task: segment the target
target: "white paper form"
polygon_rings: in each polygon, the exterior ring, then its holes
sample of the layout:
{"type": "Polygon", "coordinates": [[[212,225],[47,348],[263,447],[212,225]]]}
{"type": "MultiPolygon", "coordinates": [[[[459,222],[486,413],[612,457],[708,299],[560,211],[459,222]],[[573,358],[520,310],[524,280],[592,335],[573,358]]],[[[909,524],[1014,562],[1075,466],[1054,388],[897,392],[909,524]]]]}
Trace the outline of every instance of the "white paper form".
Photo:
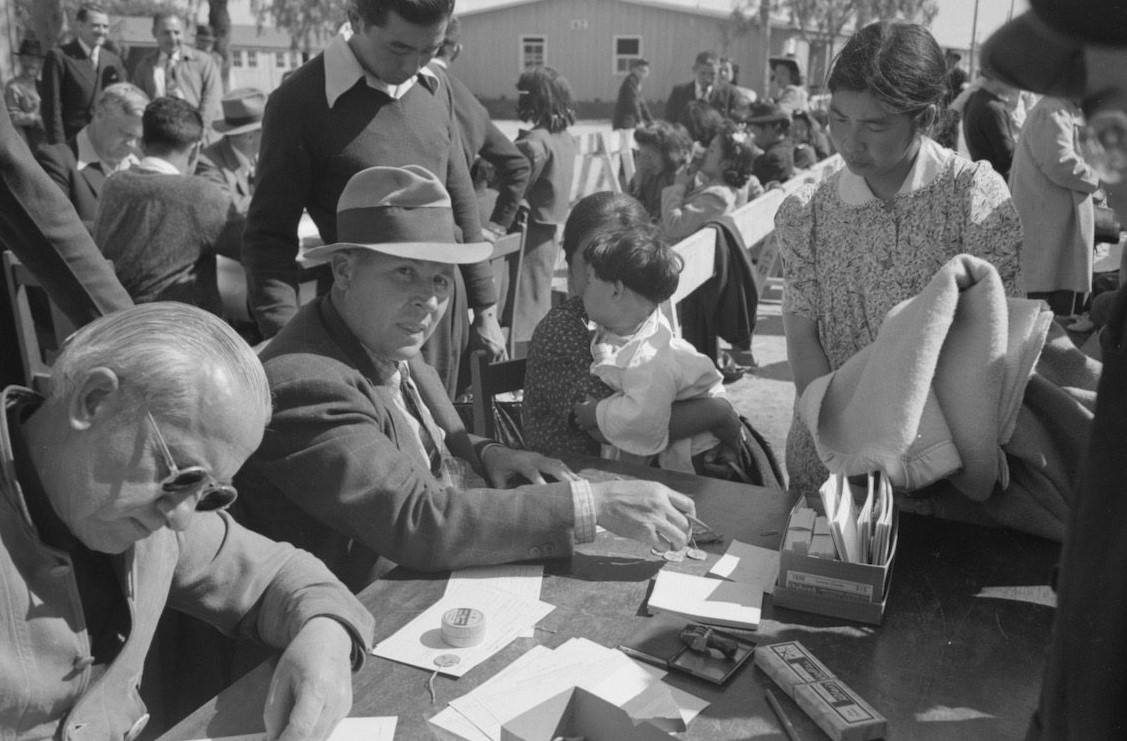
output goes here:
{"type": "Polygon", "coordinates": [[[780,563],[780,553],[776,550],[768,549],[733,540],[729,545],[724,555],[720,557],[708,573],[736,582],[751,584],[759,588],[766,593],[773,593],[773,588],[777,580],[780,563]]]}
{"type": "Polygon", "coordinates": [[[752,585],[680,573],[662,569],[657,574],[646,606],[652,612],[666,612],[687,617],[698,622],[750,630],[756,630],[761,616],[762,590],[752,585]]]}
{"type": "MultiPolygon", "coordinates": [[[[327,741],[393,741],[398,719],[395,715],[382,717],[346,718],[341,720],[329,737],[327,741]]],[[[199,741],[266,741],[266,732],[259,733],[202,739],[199,741]]]]}
{"type": "MultiPolygon", "coordinates": [[[[479,729],[467,718],[451,706],[448,706],[428,720],[430,723],[469,741],[491,741],[490,736],[479,729]]],[[[519,674],[527,665],[540,661],[545,654],[551,654],[552,650],[544,646],[537,645],[511,663],[481,686],[488,685],[492,683],[505,682],[515,674],[519,674]]]]}
{"type": "Polygon", "coordinates": [[[502,725],[543,701],[573,687],[582,687],[613,704],[621,706],[659,680],[621,653],[580,637],[568,641],[555,650],[510,667],[513,671],[499,674],[463,697],[451,701],[450,707],[459,712],[490,739],[495,741],[500,738],[502,725]]]}
{"type": "MultiPolygon", "coordinates": [[[[454,598],[477,589],[483,584],[501,591],[529,600],[539,600],[542,586],[544,567],[539,565],[506,564],[502,565],[475,567],[454,571],[449,578],[444,596],[446,598],[454,598]]],[[[534,628],[530,627],[520,633],[518,637],[534,637],[534,628]]]]}
{"type": "Polygon", "coordinates": [[[460,677],[509,643],[522,631],[532,626],[553,610],[555,606],[536,600],[524,599],[480,584],[475,589],[457,593],[453,600],[446,595],[390,637],[377,644],[370,652],[374,655],[450,676],[460,677]],[[483,642],[475,646],[459,648],[446,644],[441,637],[441,617],[447,610],[464,607],[475,608],[484,614],[486,627],[483,642]]]}

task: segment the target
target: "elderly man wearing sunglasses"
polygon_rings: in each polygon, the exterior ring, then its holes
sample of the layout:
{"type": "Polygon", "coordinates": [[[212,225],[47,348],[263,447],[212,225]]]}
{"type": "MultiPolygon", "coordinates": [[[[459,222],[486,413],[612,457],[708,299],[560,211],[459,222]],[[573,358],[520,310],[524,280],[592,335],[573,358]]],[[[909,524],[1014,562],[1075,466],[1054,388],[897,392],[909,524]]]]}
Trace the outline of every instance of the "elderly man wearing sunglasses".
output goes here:
{"type": "Polygon", "coordinates": [[[372,617],[317,559],[288,545],[274,543],[237,525],[223,510],[237,497],[229,480],[261,440],[270,412],[270,394],[264,371],[250,348],[219,318],[186,304],[151,302],[97,319],[74,335],[55,364],[48,398],[14,386],[3,391],[4,418],[0,419],[0,609],[0,725],[6,738],[133,739],[149,719],[137,692],[145,658],[165,604],[209,622],[226,633],[254,639],[283,649],[263,719],[272,739],[323,739],[351,706],[350,668],[364,655],[372,630],[372,617]]]}

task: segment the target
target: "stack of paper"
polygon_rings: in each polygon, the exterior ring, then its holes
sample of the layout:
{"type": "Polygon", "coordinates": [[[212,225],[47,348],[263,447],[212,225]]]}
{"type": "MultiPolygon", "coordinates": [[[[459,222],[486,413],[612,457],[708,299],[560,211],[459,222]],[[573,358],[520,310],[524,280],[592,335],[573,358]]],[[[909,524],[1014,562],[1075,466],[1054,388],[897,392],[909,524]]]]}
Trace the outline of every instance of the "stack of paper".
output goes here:
{"type": "Polygon", "coordinates": [[[852,489],[843,476],[833,475],[820,488],[819,493],[828,521],[835,548],[839,559],[855,563],[883,565],[888,558],[891,529],[893,495],[890,481],[884,476],[877,473],[867,475],[864,503],[858,508],[852,489]]]}
{"type": "Polygon", "coordinates": [[[604,647],[582,638],[574,638],[553,650],[537,645],[489,680],[465,695],[452,701],[449,706],[429,720],[432,724],[468,741],[495,741],[500,738],[502,725],[544,701],[573,687],[580,687],[628,711],[635,718],[647,720],[673,731],[684,730],[688,722],[708,704],[679,690],[674,690],[659,681],[665,672],[648,671],[618,651],[604,647]]]}
{"type": "Polygon", "coordinates": [[[747,583],[740,583],[662,570],[656,576],[653,589],[647,604],[650,611],[674,614],[686,618],[691,621],[726,627],[753,630],[758,627],[761,611],[763,591],[760,587],[747,583]]]}
{"type": "Polygon", "coordinates": [[[474,584],[472,589],[458,588],[446,595],[390,637],[376,645],[371,651],[375,655],[458,678],[505,646],[553,610],[554,606],[535,599],[524,598],[489,586],[486,581],[474,584]],[[441,619],[444,612],[457,608],[475,608],[485,615],[485,636],[480,644],[468,647],[453,647],[444,642],[441,632],[441,619]]]}

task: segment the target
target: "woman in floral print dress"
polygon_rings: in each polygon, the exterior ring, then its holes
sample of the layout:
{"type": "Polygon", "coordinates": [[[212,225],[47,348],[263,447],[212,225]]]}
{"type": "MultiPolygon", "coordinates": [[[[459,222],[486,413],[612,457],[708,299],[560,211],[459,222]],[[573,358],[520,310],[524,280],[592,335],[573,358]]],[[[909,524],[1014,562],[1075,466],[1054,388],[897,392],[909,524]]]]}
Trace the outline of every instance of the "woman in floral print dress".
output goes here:
{"type": "MultiPolygon", "coordinates": [[[[830,74],[830,136],[847,166],[816,186],[808,186],[786,199],[776,216],[776,233],[784,263],[783,319],[790,362],[798,396],[813,379],[835,370],[875,339],[883,318],[894,305],[919,293],[943,264],[956,255],[969,252],[994,264],[1009,295],[1018,296],[1021,228],[1005,182],[987,163],[965,161],[927,136],[945,92],[945,65],[941,48],[926,29],[914,24],[879,21],[858,31],[843,49],[830,74]]],[[[814,493],[827,475],[816,453],[810,433],[796,415],[787,440],[787,466],[793,492],[814,493]]]]}

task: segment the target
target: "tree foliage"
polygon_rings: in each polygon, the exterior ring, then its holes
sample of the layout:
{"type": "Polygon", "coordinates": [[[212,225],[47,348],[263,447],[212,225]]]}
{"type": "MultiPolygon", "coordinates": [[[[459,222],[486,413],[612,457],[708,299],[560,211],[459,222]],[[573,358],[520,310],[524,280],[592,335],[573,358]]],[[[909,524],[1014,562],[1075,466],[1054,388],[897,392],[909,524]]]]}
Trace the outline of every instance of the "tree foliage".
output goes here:
{"type": "Polygon", "coordinates": [[[786,13],[803,38],[808,41],[815,37],[832,39],[852,29],[861,27],[875,20],[890,19],[904,20],[929,26],[938,12],[938,0],[733,0],[732,35],[741,35],[754,25],[764,2],[772,2],[772,10],[786,13]]]}
{"type": "Polygon", "coordinates": [[[349,0],[251,0],[251,6],[257,17],[260,28],[271,20],[278,29],[288,31],[293,39],[294,46],[305,51],[311,51],[314,42],[332,36],[347,19],[346,12],[349,0]]]}

